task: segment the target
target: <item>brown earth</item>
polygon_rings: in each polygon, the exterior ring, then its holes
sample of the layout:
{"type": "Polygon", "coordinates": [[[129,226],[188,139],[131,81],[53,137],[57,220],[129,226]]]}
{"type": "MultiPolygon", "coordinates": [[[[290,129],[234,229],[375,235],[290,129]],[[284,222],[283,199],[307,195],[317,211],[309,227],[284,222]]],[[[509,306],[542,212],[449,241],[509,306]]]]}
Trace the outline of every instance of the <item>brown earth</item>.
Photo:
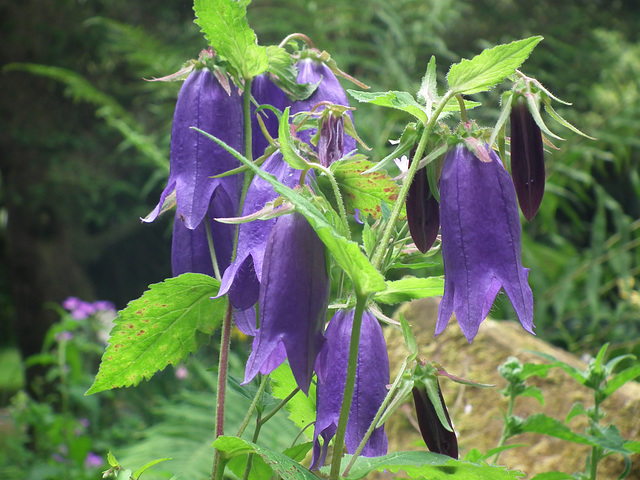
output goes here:
{"type": "MultiPolygon", "coordinates": [[[[547,353],[577,368],[584,369],[586,364],[576,357],[525,332],[517,322],[499,322],[488,319],[481,325],[479,333],[472,344],[468,344],[454,318],[440,336],[433,338],[438,302],[434,299],[425,299],[406,304],[400,310],[412,326],[418,342],[420,357],[428,361],[438,361],[449,373],[482,383],[495,384],[496,388],[484,389],[460,385],[443,377],[440,382],[458,437],[461,459],[472,447],[484,452],[497,445],[503,428],[502,416],[507,407],[507,400],[497,391],[506,385],[496,369],[512,355],[524,362],[545,364],[545,360],[526,350],[547,353]]],[[[561,471],[570,474],[584,470],[589,448],[584,446],[537,434],[525,434],[510,439],[507,444],[526,444],[500,454],[499,463],[526,473],[528,479],[542,472],[561,471]]],[[[582,402],[586,409],[594,404],[589,390],[579,384],[561,369],[553,367],[545,379],[534,377],[528,381],[542,389],[545,401],[544,407],[534,398],[517,398],[514,414],[524,417],[542,412],[563,422],[575,402],[582,402]]],[[[606,415],[602,422],[616,425],[625,439],[640,440],[640,384],[631,381],[614,393],[603,405],[606,415]]],[[[389,451],[427,449],[414,425],[413,405],[406,404],[390,418],[386,427],[389,439],[389,451]]],[[[406,353],[401,334],[397,329],[387,328],[386,333],[393,379],[406,353]]],[[[623,470],[622,455],[612,455],[602,462],[598,470],[598,479],[616,479],[623,470]]],[[[635,454],[631,459],[634,464],[628,479],[640,479],[640,458],[635,454]]],[[[581,433],[586,425],[583,416],[571,420],[569,426],[581,433]]],[[[377,478],[391,478],[381,475],[377,478]]]]}

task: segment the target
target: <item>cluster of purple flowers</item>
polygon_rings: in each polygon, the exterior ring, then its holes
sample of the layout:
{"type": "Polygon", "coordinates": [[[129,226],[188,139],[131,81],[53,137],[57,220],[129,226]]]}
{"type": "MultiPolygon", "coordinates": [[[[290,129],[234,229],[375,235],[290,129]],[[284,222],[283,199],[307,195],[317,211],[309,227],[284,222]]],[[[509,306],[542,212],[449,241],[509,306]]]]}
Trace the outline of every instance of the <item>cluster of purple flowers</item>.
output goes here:
{"type": "MultiPolygon", "coordinates": [[[[339,310],[326,328],[330,285],[325,247],[307,220],[299,212],[287,213],[276,218],[243,223],[238,227],[236,253],[233,257],[235,227],[218,222],[217,218],[238,216],[243,174],[230,175],[215,179],[211,177],[238,167],[238,161],[215,143],[190,128],[195,126],[217,137],[240,152],[244,149],[242,104],[243,95],[226,73],[197,64],[181,87],[173,119],[169,180],[157,206],[145,220],[152,221],[175,200],[176,208],[172,252],[173,275],[189,272],[216,275],[208,243],[212,240],[221,283],[218,295],[228,295],[237,325],[243,333],[254,337],[253,349],[246,366],[245,384],[257,375],[270,373],[287,359],[299,388],[307,394],[315,371],[317,375],[318,414],[314,439],[314,466],[324,461],[329,441],[335,434],[345,382],[353,311],[339,310]]],[[[347,450],[354,453],[384,399],[389,378],[388,358],[380,326],[371,313],[365,313],[361,335],[361,350],[352,419],[347,426],[347,450]]],[[[347,97],[335,75],[325,63],[314,58],[298,59],[298,83],[318,85],[312,95],[305,100],[291,101],[266,73],[253,79],[251,93],[258,105],[270,105],[280,110],[289,107],[292,114],[324,110],[329,103],[348,107],[347,97]]],[[[327,166],[355,148],[355,140],[344,132],[344,118],[330,114],[321,126],[294,131],[296,137],[327,166]],[[310,141],[319,130],[317,146],[310,141]]],[[[296,188],[303,182],[313,188],[315,181],[314,171],[300,172],[285,162],[281,153],[277,150],[265,160],[261,168],[289,187],[296,188]]],[[[278,197],[270,183],[256,176],[249,185],[240,213],[242,217],[254,214],[278,197]]],[[[269,143],[259,127],[256,115],[262,115],[263,123],[271,137],[278,137],[278,118],[271,112],[252,108],[252,152],[244,152],[254,158],[262,157],[269,143]]],[[[386,454],[387,441],[383,428],[377,428],[362,454],[370,456],[386,454]]]]}
{"type": "Polygon", "coordinates": [[[66,299],[62,302],[63,308],[70,312],[72,318],[76,320],[83,320],[99,312],[104,311],[115,312],[116,309],[113,303],[108,301],[103,300],[92,302],[87,302],[73,296],[66,299]]]}

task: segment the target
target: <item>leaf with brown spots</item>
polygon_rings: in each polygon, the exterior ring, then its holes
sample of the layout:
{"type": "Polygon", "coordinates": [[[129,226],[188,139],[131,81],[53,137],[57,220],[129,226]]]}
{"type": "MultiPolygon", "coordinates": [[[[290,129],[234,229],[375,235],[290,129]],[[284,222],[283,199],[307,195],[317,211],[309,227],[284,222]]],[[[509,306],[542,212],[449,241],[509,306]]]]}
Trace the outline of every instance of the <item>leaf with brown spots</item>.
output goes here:
{"type": "MultiPolygon", "coordinates": [[[[348,212],[353,213],[356,208],[366,216],[370,215],[377,219],[381,217],[381,202],[388,204],[390,211],[397,198],[400,187],[384,172],[363,173],[375,165],[371,161],[358,159],[335,162],[331,167],[339,186],[348,212]]],[[[401,215],[401,219],[405,218],[406,214],[404,207],[401,215]]]]}
{"type": "Polygon", "coordinates": [[[226,296],[218,299],[212,299],[219,291],[219,282],[207,275],[187,273],[151,286],[139,299],[131,301],[120,313],[110,334],[109,344],[104,354],[97,374],[93,384],[86,394],[91,394],[110,389],[137,385],[144,378],[148,379],[155,373],[162,370],[169,364],[175,365],[208,341],[209,337],[220,325],[227,306],[226,296]]]}

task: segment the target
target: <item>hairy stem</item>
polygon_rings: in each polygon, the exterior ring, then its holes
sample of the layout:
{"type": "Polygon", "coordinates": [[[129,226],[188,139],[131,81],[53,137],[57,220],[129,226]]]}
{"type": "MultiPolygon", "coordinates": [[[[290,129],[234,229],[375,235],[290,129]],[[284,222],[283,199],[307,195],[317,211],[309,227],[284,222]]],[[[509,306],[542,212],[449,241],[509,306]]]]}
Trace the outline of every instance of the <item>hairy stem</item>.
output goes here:
{"type": "Polygon", "coordinates": [[[260,399],[265,390],[268,383],[268,375],[260,375],[260,382],[259,387],[254,397],[247,413],[236,435],[237,437],[241,437],[247,427],[252,415],[255,410],[260,399]]]}
{"type": "MultiPolygon", "coordinates": [[[[228,302],[226,314],[223,321],[221,339],[218,370],[218,379],[216,401],[216,422],[215,439],[224,435],[224,417],[228,368],[228,362],[232,316],[232,306],[228,302]]],[[[217,449],[215,452],[214,464],[212,474],[212,479],[221,478],[224,467],[221,463],[221,456],[217,449]]]]}
{"type": "Polygon", "coordinates": [[[347,423],[352,402],[356,376],[357,362],[360,338],[360,333],[364,308],[366,304],[366,298],[358,295],[356,301],[349,352],[348,366],[342,403],[335,440],[330,475],[330,480],[338,480],[340,477],[340,472],[342,453],[344,448],[347,423]]]}

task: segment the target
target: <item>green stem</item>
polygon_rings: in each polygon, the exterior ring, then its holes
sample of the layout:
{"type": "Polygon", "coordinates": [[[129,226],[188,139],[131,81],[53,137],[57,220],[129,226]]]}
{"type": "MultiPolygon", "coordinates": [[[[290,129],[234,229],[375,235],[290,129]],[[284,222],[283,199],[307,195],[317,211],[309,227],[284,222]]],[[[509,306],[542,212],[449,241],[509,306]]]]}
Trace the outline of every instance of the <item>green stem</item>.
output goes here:
{"type": "MultiPolygon", "coordinates": [[[[226,387],[228,371],[228,362],[232,316],[232,306],[228,302],[227,310],[223,321],[221,339],[218,370],[218,379],[216,401],[216,424],[215,439],[224,435],[224,418],[226,391],[226,387]]],[[[221,458],[220,453],[217,449],[215,452],[214,464],[212,474],[212,479],[221,478],[224,467],[221,463],[221,458]]]]}
{"type": "Polygon", "coordinates": [[[405,359],[390,389],[363,438],[343,473],[343,476],[347,476],[357,458],[361,453],[370,437],[375,429],[380,419],[385,412],[391,400],[395,395],[402,380],[408,364],[407,359],[405,359]]]}
{"type": "Polygon", "coordinates": [[[388,249],[388,245],[408,194],[409,189],[419,167],[419,162],[422,158],[428,141],[434,126],[440,114],[454,93],[449,90],[442,99],[438,107],[426,125],[413,157],[412,161],[397,198],[394,207],[385,227],[381,241],[378,246],[372,262],[376,269],[380,270],[384,256],[388,249]]]}
{"type": "Polygon", "coordinates": [[[459,104],[460,110],[461,120],[464,124],[465,123],[469,120],[468,119],[464,102],[464,100],[461,94],[456,94],[456,98],[459,104]]]}
{"type": "Polygon", "coordinates": [[[214,271],[215,278],[219,281],[221,281],[221,276],[214,247],[209,216],[208,213],[205,216],[205,221],[206,223],[205,228],[208,246],[209,250],[214,271]]]}
{"type": "MultiPolygon", "coordinates": [[[[514,392],[514,385],[511,385],[511,393],[509,399],[508,411],[505,417],[505,425],[499,441],[497,447],[499,448],[505,445],[506,441],[511,435],[511,425],[515,403],[516,396],[514,392]]],[[[493,464],[497,464],[499,458],[500,452],[497,452],[494,458],[493,464]]]]}
{"type": "Polygon", "coordinates": [[[330,180],[339,210],[339,212],[345,231],[346,237],[351,241],[351,234],[350,230],[346,211],[342,197],[339,188],[338,184],[333,174],[330,169],[316,163],[313,163],[312,166],[317,169],[322,171],[330,180]]]}
{"type": "Polygon", "coordinates": [[[242,436],[259,401],[268,383],[268,375],[263,375],[265,376],[261,376],[260,381],[259,387],[254,397],[247,413],[236,435],[238,437],[242,436]]]}
{"type": "Polygon", "coordinates": [[[352,403],[355,384],[357,363],[360,338],[360,333],[364,308],[366,304],[366,298],[358,295],[356,301],[351,337],[350,342],[348,365],[342,403],[335,440],[330,475],[330,480],[339,480],[342,455],[344,447],[346,430],[350,409],[352,403]]]}
{"type": "Polygon", "coordinates": [[[296,387],[295,389],[272,410],[261,419],[261,424],[263,424],[270,420],[278,411],[282,408],[300,391],[300,387],[296,387]]]}

